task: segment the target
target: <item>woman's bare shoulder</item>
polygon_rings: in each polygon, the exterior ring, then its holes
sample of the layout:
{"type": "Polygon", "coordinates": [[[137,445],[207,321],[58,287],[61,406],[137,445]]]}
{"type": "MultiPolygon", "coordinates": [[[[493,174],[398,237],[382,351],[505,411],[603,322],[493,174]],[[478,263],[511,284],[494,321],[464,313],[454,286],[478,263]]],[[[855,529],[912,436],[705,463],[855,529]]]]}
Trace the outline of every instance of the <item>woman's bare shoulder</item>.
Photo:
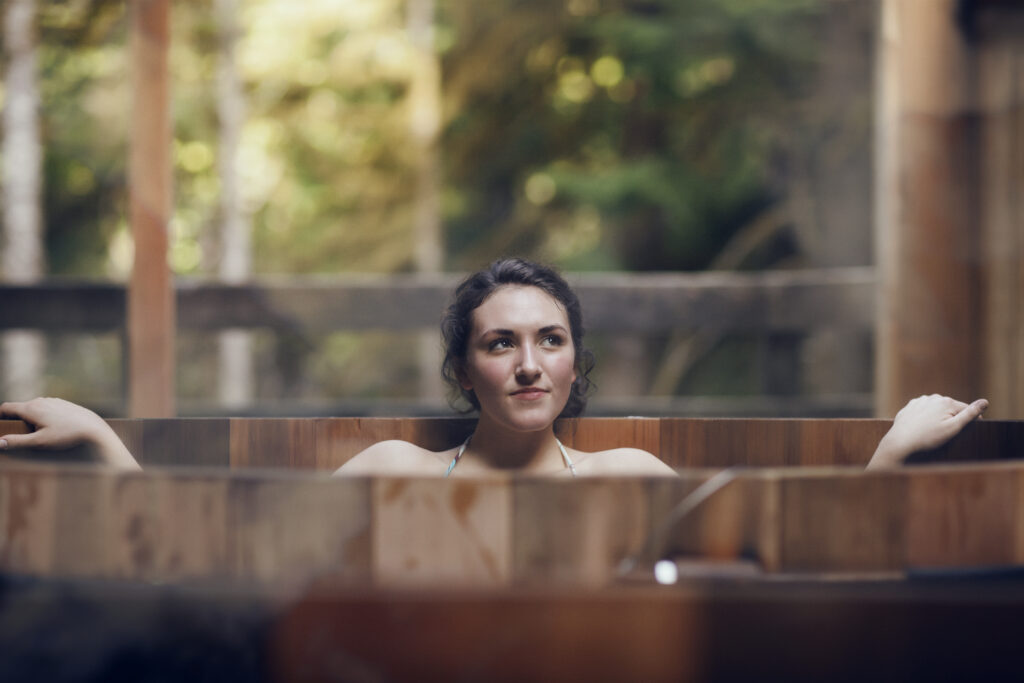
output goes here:
{"type": "Polygon", "coordinates": [[[590,476],[614,476],[621,475],[644,476],[677,476],[676,472],[653,454],[644,450],[635,448],[616,448],[592,453],[576,451],[572,454],[580,456],[576,464],[578,473],[590,476]]]}
{"type": "Polygon", "coordinates": [[[401,475],[442,475],[450,457],[449,451],[434,452],[403,440],[387,440],[372,445],[354,456],[334,472],[335,476],[384,475],[390,474],[401,475]]]}

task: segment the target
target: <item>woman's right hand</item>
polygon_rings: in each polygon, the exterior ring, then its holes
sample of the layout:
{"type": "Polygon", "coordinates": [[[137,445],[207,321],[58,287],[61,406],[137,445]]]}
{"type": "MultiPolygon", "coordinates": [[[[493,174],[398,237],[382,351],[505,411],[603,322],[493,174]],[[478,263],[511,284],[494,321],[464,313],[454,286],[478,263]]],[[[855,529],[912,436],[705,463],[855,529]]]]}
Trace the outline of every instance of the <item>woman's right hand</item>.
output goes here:
{"type": "Polygon", "coordinates": [[[82,444],[93,446],[103,463],[128,469],[138,469],[139,465],[121,441],[105,421],[94,412],[72,402],[57,398],[37,398],[26,402],[7,402],[0,405],[0,417],[21,419],[33,426],[35,431],[24,434],[10,434],[0,437],[0,449],[26,448],[41,449],[63,449],[82,444]]]}

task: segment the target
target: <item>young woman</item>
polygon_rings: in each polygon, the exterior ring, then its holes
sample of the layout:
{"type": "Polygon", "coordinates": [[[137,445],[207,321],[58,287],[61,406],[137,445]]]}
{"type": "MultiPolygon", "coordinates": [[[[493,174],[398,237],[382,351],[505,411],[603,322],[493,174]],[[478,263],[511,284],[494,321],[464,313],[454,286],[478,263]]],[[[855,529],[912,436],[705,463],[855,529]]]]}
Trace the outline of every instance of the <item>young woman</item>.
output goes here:
{"type": "MultiPolygon", "coordinates": [[[[335,473],[339,475],[376,474],[406,474],[455,476],[492,471],[512,471],[559,476],[618,475],[673,475],[674,471],[646,450],[621,448],[589,453],[565,447],[557,438],[556,419],[579,416],[586,404],[592,357],[583,345],[582,311],[577,297],[562,277],[551,269],[519,259],[499,260],[460,284],[441,324],[445,351],[442,373],[452,388],[480,413],[476,429],[467,441],[437,453],[403,441],[381,441],[358,454],[335,473]]],[[[62,399],[47,398],[0,405],[0,415],[22,419],[37,427],[33,433],[0,438],[0,447],[61,448],[84,442],[93,446],[101,461],[120,468],[140,467],[108,425],[93,412],[62,399]]],[[[938,445],[952,436],[988,406],[983,399],[967,405],[946,397],[932,396],[912,400],[899,414],[871,460],[869,467],[895,466],[913,451],[938,445]]]]}
{"type": "Polygon", "coordinates": [[[591,354],[583,346],[582,312],[577,296],[561,276],[549,268],[518,259],[500,260],[461,283],[441,323],[445,352],[442,373],[446,380],[480,414],[475,430],[466,442],[437,453],[403,441],[383,441],[361,452],[337,471],[339,475],[384,473],[458,475],[491,471],[512,471],[565,476],[630,474],[673,475],[674,471],[650,453],[629,447],[589,453],[565,447],[556,437],[556,418],[578,416],[585,406],[590,383],[587,376],[593,364],[591,354]]]}

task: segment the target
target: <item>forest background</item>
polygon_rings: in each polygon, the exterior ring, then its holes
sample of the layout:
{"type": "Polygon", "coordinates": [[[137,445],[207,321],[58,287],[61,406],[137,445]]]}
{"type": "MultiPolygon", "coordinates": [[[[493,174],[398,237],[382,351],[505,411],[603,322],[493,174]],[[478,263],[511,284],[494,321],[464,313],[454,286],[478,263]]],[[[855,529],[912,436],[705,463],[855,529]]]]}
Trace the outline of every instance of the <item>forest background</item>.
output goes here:
{"type": "MultiPolygon", "coordinates": [[[[865,0],[487,0],[237,0],[225,18],[223,0],[174,3],[171,60],[176,186],[170,263],[182,277],[224,277],[223,264],[238,243],[226,238],[225,223],[241,220],[246,277],[469,271],[508,253],[543,260],[570,272],[788,269],[871,265],[871,121],[876,2],[865,0]],[[229,136],[237,136],[233,171],[218,163],[229,136]],[[234,86],[240,116],[233,133],[224,131],[234,86]],[[224,202],[226,184],[237,187],[237,202],[224,202]]],[[[45,276],[125,280],[131,263],[126,180],[130,105],[124,0],[67,0],[36,3],[45,276]]],[[[693,409],[695,396],[712,413],[716,397],[769,397],[752,406],[769,406],[777,395],[857,396],[843,404],[845,414],[870,413],[871,338],[823,332],[805,338],[773,340],[760,335],[597,335],[589,340],[600,358],[595,377],[607,412],[693,409]],[[772,348],[804,366],[798,380],[780,378],[772,348]]],[[[445,412],[439,386],[423,380],[422,335],[378,332],[284,335],[251,334],[252,380],[235,413],[445,412]]],[[[50,334],[43,389],[117,414],[122,408],[123,359],[117,335],[50,334]]],[[[183,331],[179,336],[178,388],[181,414],[218,413],[218,337],[183,331]]]]}

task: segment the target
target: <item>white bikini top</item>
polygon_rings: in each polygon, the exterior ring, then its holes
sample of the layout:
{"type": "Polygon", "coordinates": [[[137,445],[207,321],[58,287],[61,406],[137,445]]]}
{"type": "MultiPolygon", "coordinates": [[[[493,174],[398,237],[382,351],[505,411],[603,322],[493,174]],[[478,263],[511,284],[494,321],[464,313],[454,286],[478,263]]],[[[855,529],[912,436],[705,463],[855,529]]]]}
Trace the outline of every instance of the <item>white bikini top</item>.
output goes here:
{"type": "MultiPolygon", "coordinates": [[[[448,477],[459,461],[469,444],[471,437],[468,437],[459,448],[449,465],[444,476],[448,477]]],[[[555,440],[565,463],[574,478],[577,476],[574,464],[561,442],[556,438],[555,440]]]]}

